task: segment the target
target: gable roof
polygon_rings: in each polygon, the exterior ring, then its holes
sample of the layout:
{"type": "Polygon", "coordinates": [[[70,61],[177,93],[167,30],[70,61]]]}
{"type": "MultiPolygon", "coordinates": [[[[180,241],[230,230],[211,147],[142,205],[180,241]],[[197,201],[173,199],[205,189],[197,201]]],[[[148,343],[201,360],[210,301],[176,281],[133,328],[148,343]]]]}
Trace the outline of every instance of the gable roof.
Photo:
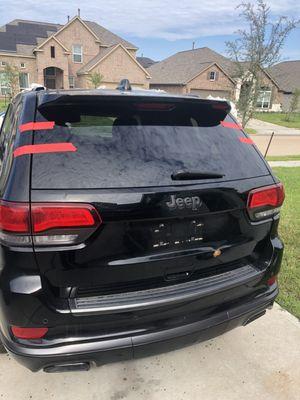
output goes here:
{"type": "Polygon", "coordinates": [[[94,67],[100,62],[110,53],[118,46],[116,45],[113,46],[101,49],[101,51],[94,57],[82,67],[77,71],[77,74],[86,74],[94,67]]]}
{"type": "Polygon", "coordinates": [[[128,55],[137,65],[147,76],[149,79],[150,77],[149,72],[145,69],[139,63],[135,57],[131,55],[125,47],[120,43],[113,46],[107,48],[101,49],[101,51],[93,58],[90,61],[77,71],[78,76],[79,75],[83,74],[87,74],[94,68],[119,47],[123,49],[128,55]]]}
{"type": "Polygon", "coordinates": [[[138,62],[145,68],[148,68],[154,64],[155,64],[158,62],[151,59],[152,58],[144,57],[137,57],[138,62]]]}
{"type": "Polygon", "coordinates": [[[278,83],[280,90],[285,91],[283,92],[293,93],[296,88],[300,89],[300,60],[296,60],[292,61],[287,61],[279,63],[270,68],[269,73],[276,81],[278,83]]]}
{"type": "Polygon", "coordinates": [[[81,17],[76,16],[65,25],[35,21],[19,20],[14,20],[0,28],[0,52],[8,52],[19,53],[20,45],[32,46],[32,49],[41,48],[51,37],[55,37],[58,33],[64,29],[77,19],[86,27],[100,44],[105,47],[109,47],[121,43],[125,48],[137,50],[137,47],[131,43],[123,39],[95,22],[81,20],[81,17]]]}
{"type": "Polygon", "coordinates": [[[84,22],[96,35],[99,39],[101,43],[109,47],[121,43],[125,48],[129,49],[133,49],[137,50],[138,48],[133,44],[127,41],[115,34],[105,28],[97,23],[92,21],[84,21],[84,22]]]}
{"type": "Polygon", "coordinates": [[[151,66],[148,70],[152,77],[151,83],[164,84],[185,84],[211,65],[216,64],[230,77],[234,69],[234,63],[225,57],[206,47],[197,49],[179,52],[164,60],[151,66]]]}

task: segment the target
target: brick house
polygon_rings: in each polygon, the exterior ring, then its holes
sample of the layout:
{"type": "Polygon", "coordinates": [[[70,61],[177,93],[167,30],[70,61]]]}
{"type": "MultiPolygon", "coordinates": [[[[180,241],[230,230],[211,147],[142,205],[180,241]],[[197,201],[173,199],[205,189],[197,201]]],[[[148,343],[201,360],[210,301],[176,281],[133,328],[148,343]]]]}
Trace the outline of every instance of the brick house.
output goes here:
{"type": "MultiPolygon", "coordinates": [[[[234,63],[227,58],[216,52],[206,47],[202,48],[179,52],[166,59],[147,68],[151,76],[150,84],[150,88],[157,89],[162,89],[172,93],[187,94],[195,94],[205,98],[209,96],[225,98],[230,100],[238,101],[242,89],[240,81],[235,72],[236,70],[234,63]]],[[[262,79],[263,83],[257,105],[258,109],[264,111],[277,111],[281,110],[281,90],[278,84],[268,72],[262,71],[263,76],[262,79]]]]}
{"type": "Polygon", "coordinates": [[[14,65],[18,68],[20,75],[20,89],[28,88],[31,83],[37,83],[50,88],[60,89],[79,88],[87,88],[91,86],[89,78],[91,73],[98,72],[104,77],[101,86],[114,89],[122,78],[129,78],[133,86],[144,88],[148,88],[150,76],[148,71],[138,62],[136,57],[137,47],[106,29],[95,22],[82,20],[78,15],[63,25],[22,20],[15,20],[0,28],[0,95],[4,96],[7,92],[7,85],[4,72],[6,64],[14,65]]]}
{"type": "MultiPolygon", "coordinates": [[[[279,85],[282,96],[282,107],[283,111],[288,111],[290,107],[291,101],[296,89],[300,90],[300,60],[295,60],[291,61],[287,61],[281,62],[275,65],[271,68],[269,72],[279,85]]],[[[298,105],[298,113],[300,110],[300,102],[298,105]]]]}

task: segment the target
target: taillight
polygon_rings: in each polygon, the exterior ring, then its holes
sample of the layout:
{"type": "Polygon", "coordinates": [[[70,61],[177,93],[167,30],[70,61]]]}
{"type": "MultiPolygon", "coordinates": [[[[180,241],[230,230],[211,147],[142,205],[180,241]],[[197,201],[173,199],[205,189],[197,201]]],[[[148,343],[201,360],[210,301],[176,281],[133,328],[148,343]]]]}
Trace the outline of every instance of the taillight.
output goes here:
{"type": "Polygon", "coordinates": [[[20,203],[0,201],[0,241],[5,244],[9,245],[22,246],[31,244],[30,231],[29,204],[25,203],[20,203]]]}
{"type": "Polygon", "coordinates": [[[97,211],[92,205],[77,203],[32,203],[31,206],[26,203],[17,203],[1,201],[0,206],[0,239],[4,244],[18,246],[27,246],[33,243],[39,246],[52,245],[66,245],[82,243],[99,227],[102,221],[97,211]]]}
{"type": "Polygon", "coordinates": [[[248,212],[251,219],[256,220],[260,220],[271,216],[280,212],[280,208],[284,201],[285,196],[284,191],[284,187],[282,183],[264,187],[256,189],[250,191],[248,196],[247,207],[248,212]]]}
{"type": "Polygon", "coordinates": [[[26,340],[35,339],[40,339],[44,337],[48,331],[48,327],[31,328],[27,328],[15,326],[12,326],[11,329],[12,333],[16,338],[21,339],[28,339],[26,340]]]}

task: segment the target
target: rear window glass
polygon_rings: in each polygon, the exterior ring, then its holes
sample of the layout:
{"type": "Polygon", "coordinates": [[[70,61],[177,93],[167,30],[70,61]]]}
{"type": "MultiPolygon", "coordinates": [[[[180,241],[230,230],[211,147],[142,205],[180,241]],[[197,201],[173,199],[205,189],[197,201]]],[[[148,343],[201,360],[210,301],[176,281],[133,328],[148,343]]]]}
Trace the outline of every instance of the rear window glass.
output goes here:
{"type": "Polygon", "coordinates": [[[34,144],[70,142],[77,148],[76,152],[33,155],[33,167],[32,184],[34,188],[118,188],[181,185],[198,181],[173,181],[171,175],[180,171],[192,171],[216,173],[224,175],[223,181],[254,177],[268,174],[268,170],[252,144],[239,141],[246,136],[241,130],[223,126],[220,122],[225,118],[226,122],[234,123],[230,116],[227,116],[221,103],[212,105],[195,100],[188,101],[151,103],[131,98],[130,100],[101,99],[62,103],[55,102],[40,106],[37,121],[55,121],[54,129],[34,131],[34,144]]]}

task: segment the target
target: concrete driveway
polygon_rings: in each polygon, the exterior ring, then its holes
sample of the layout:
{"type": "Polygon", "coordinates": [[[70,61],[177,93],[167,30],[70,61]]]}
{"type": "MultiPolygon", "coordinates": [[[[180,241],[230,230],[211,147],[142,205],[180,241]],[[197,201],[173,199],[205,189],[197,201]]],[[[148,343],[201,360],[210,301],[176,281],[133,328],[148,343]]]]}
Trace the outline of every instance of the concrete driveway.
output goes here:
{"type": "Polygon", "coordinates": [[[116,400],[127,399],[164,400],[168,399],[217,400],[299,400],[300,386],[300,322],[277,305],[263,317],[244,328],[239,328],[213,340],[162,355],[145,359],[113,364],[93,369],[88,372],[67,373],[51,375],[43,373],[33,374],[20,366],[6,355],[0,356],[0,399],[10,400],[45,399],[66,400],[116,400]]]}

